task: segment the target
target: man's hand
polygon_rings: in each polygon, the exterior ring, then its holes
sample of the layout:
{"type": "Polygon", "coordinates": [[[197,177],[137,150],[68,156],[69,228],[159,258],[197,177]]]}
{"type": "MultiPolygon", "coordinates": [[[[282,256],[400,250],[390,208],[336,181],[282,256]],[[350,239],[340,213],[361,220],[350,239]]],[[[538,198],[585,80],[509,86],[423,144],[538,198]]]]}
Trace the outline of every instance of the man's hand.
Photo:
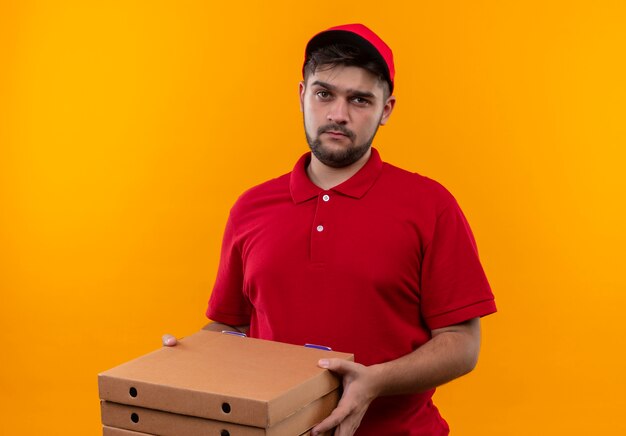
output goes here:
{"type": "Polygon", "coordinates": [[[337,406],[329,416],[312,430],[312,436],[316,436],[335,428],[334,436],[350,436],[354,434],[370,404],[378,395],[378,385],[377,376],[374,368],[340,359],[321,359],[318,364],[321,368],[326,368],[343,377],[343,394],[337,406]]]}
{"type": "Polygon", "coordinates": [[[167,347],[175,346],[177,343],[177,338],[170,334],[164,334],[162,337],[162,342],[163,346],[169,346],[167,347]]]}

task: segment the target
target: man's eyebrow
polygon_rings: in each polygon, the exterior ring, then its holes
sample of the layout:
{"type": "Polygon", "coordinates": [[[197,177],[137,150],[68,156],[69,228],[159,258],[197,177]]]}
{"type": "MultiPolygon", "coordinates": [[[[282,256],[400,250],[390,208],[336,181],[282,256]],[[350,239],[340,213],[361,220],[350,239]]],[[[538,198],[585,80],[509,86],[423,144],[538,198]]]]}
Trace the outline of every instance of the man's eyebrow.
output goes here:
{"type": "MultiPolygon", "coordinates": [[[[356,97],[366,98],[373,99],[377,97],[372,92],[355,90],[351,89],[347,89],[346,92],[349,95],[356,97]]],[[[311,83],[311,86],[317,85],[332,91],[336,91],[337,87],[329,83],[318,80],[311,83]]]]}

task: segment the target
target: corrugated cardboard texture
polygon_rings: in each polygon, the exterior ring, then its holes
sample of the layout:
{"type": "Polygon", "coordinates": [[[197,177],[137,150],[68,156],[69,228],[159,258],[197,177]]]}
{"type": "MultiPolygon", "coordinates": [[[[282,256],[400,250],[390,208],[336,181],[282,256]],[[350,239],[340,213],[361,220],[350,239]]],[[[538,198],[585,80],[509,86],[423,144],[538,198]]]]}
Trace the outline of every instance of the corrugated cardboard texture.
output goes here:
{"type": "Polygon", "coordinates": [[[198,417],[264,428],[273,426],[317,399],[338,388],[339,379],[328,371],[317,367],[319,358],[338,358],[353,360],[352,354],[325,351],[287,344],[205,331],[201,331],[183,339],[174,347],[165,347],[100,374],[99,379],[100,398],[108,401],[198,417]]]}
{"type": "MultiPolygon", "coordinates": [[[[158,435],[153,435],[153,434],[137,432],[113,427],[103,426],[103,436],[160,436],[158,435]]],[[[308,431],[298,436],[310,436],[311,432],[308,431]]],[[[215,436],[235,436],[233,435],[229,435],[216,433],[215,436]]],[[[323,436],[330,436],[331,432],[323,433],[323,436]]],[[[293,436],[290,434],[284,434],[283,436],[293,436]]],[[[214,436],[208,434],[205,436],[214,436]]]]}
{"type": "Polygon", "coordinates": [[[147,433],[138,432],[124,429],[106,426],[103,426],[103,436],[154,436],[147,433]]]}
{"type": "Polygon", "coordinates": [[[338,390],[336,390],[317,400],[268,429],[194,417],[132,406],[102,401],[101,407],[102,415],[102,423],[107,426],[166,436],[198,436],[215,435],[246,436],[268,436],[299,435],[309,430],[316,424],[320,422],[332,412],[339,398],[338,390]]]}

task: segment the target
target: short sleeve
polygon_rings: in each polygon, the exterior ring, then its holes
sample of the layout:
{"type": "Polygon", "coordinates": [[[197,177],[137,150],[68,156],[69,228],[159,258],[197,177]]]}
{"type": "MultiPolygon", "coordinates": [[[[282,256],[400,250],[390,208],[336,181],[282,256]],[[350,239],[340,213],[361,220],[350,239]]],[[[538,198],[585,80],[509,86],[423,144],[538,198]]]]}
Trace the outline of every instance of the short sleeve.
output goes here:
{"type": "Polygon", "coordinates": [[[231,213],[227,222],[223,238],[220,261],[215,284],[209,302],[206,315],[209,319],[233,326],[240,325],[246,325],[250,323],[251,309],[250,303],[243,293],[243,262],[240,248],[237,243],[235,227],[231,213]]]}
{"type": "Polygon", "coordinates": [[[489,284],[479,259],[476,243],[468,223],[457,202],[453,199],[438,215],[431,240],[424,252],[421,276],[421,310],[426,323],[431,330],[457,324],[476,317],[481,317],[496,311],[495,301],[489,284]]]}

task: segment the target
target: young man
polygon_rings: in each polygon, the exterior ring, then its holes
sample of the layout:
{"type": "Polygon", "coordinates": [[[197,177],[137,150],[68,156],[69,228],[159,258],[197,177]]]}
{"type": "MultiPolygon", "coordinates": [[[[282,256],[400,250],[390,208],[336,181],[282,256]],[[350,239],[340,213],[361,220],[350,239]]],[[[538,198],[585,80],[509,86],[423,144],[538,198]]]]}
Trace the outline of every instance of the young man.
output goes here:
{"type": "Polygon", "coordinates": [[[479,261],[472,233],[456,201],[441,185],[429,179],[382,162],[378,152],[370,146],[379,127],[387,122],[395,106],[393,57],[390,48],[367,27],[355,24],[335,27],[314,36],[307,45],[300,94],[306,137],[311,151],[300,158],[292,172],[253,188],[242,195],[232,209],[225,232],[218,274],[206,315],[215,322],[205,327],[212,330],[237,329],[255,337],[297,344],[316,343],[355,354],[355,363],[329,359],[318,363],[343,377],[344,391],[340,403],[332,414],[312,430],[314,435],[335,428],[335,435],[448,435],[448,427],[431,401],[434,388],[472,370],[477,362],[480,342],[479,317],[496,312],[493,296],[479,261]]]}

